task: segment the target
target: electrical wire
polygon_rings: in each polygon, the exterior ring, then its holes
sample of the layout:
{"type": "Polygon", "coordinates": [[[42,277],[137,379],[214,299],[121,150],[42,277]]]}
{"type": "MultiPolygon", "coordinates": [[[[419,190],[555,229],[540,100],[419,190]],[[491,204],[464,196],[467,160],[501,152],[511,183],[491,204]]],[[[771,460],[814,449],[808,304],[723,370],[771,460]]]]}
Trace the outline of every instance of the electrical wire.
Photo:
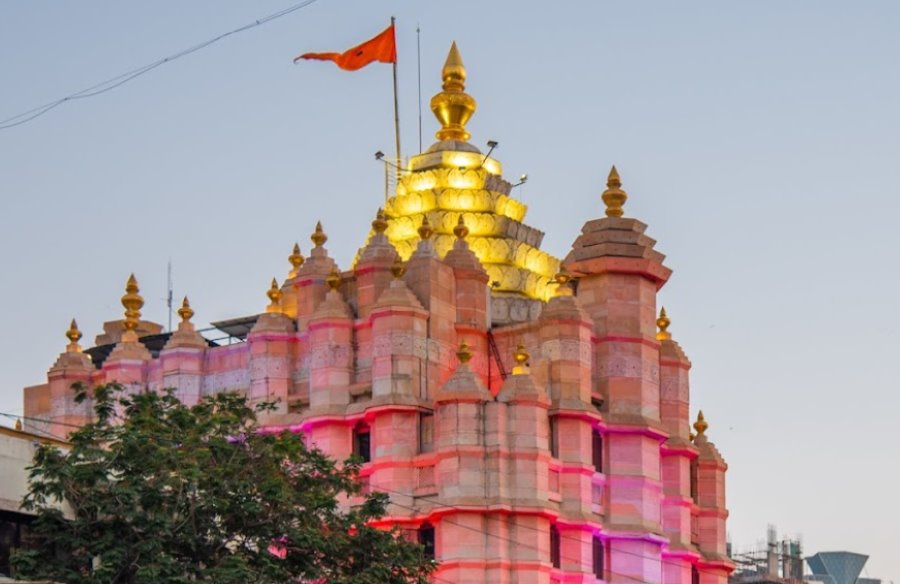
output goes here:
{"type": "Polygon", "coordinates": [[[0,121],[0,130],[9,129],[29,122],[45,114],[66,102],[93,97],[112,90],[163,65],[198,51],[228,37],[262,25],[304,8],[316,2],[318,0],[306,0],[237,28],[158,60],[121,74],[69,95],[0,121]]]}

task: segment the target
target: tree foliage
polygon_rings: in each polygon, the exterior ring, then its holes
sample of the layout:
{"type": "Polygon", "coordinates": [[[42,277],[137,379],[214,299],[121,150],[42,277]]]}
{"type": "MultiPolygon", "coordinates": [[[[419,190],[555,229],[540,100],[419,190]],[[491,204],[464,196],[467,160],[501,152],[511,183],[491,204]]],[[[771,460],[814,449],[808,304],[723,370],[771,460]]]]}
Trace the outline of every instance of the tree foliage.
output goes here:
{"type": "Polygon", "coordinates": [[[30,489],[23,506],[38,516],[33,526],[36,548],[18,553],[13,561],[18,576],[77,584],[177,584],[193,582],[240,583],[326,582],[336,584],[389,584],[424,583],[433,566],[420,547],[391,532],[369,526],[384,514],[388,498],[383,494],[360,495],[356,460],[339,464],[305,444],[301,436],[288,432],[276,434],[259,430],[256,412],[242,395],[225,393],[207,397],[192,407],[181,403],[172,391],[127,394],[120,385],[110,384],[88,390],[77,388],[79,402],[92,397],[95,421],[71,433],[68,453],[48,444],[38,448],[30,474],[30,489]],[[75,517],[65,518],[56,503],[65,500],[75,517]]]}

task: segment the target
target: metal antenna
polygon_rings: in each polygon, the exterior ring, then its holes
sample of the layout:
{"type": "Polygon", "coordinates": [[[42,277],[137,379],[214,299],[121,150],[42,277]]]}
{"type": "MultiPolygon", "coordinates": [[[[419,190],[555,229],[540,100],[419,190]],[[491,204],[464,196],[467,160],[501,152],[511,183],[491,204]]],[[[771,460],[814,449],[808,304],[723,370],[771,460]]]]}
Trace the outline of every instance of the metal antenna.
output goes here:
{"type": "Polygon", "coordinates": [[[172,329],[173,300],[172,264],[171,259],[169,259],[167,266],[167,296],[168,318],[168,329],[170,333],[172,329]]]}

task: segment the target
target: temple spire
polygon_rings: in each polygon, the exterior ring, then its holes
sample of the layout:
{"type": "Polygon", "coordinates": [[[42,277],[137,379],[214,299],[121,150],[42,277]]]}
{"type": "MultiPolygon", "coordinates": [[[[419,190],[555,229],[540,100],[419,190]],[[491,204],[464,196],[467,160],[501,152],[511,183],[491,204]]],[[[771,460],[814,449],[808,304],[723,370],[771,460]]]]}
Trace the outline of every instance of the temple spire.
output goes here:
{"type": "Polygon", "coordinates": [[[700,410],[696,422],[692,425],[696,431],[698,436],[705,436],[705,432],[709,426],[704,417],[702,410],[700,410]]]}
{"type": "Polygon", "coordinates": [[[123,325],[127,335],[130,331],[135,338],[130,340],[136,340],[136,330],[140,322],[141,313],[140,310],[143,306],[144,300],[140,294],[138,284],[134,274],[131,274],[126,285],[126,294],[121,297],[121,304],[125,309],[123,325]]]}
{"type": "Polygon", "coordinates": [[[78,345],[78,341],[82,338],[82,334],[78,327],[76,320],[73,317],[69,328],[66,332],[66,336],[70,342],[67,347],[67,351],[72,352],[80,352],[82,348],[78,345]]]}
{"type": "Polygon", "coordinates": [[[453,140],[466,141],[470,138],[470,134],[465,128],[466,123],[476,110],[477,104],[475,100],[465,92],[466,70],[455,41],[452,45],[442,70],[443,91],[435,95],[431,101],[431,109],[442,126],[436,134],[438,140],[453,140]]]}
{"type": "Polygon", "coordinates": [[[182,305],[177,312],[183,323],[188,323],[193,316],[194,312],[190,305],[189,300],[186,295],[183,299],[182,305]]]}
{"type": "Polygon", "coordinates": [[[660,311],[658,319],[655,321],[659,330],[656,335],[656,339],[659,341],[671,340],[671,334],[667,330],[671,323],[671,322],[666,313],[665,307],[662,307],[660,311]]]}
{"type": "Polygon", "coordinates": [[[288,257],[288,259],[292,267],[289,277],[296,277],[299,272],[300,267],[304,264],[305,259],[300,250],[299,244],[295,242],[292,252],[288,257]]]}
{"type": "Polygon", "coordinates": [[[613,165],[608,176],[607,188],[602,195],[602,199],[606,206],[606,215],[609,217],[623,217],[623,206],[627,199],[627,193],[621,189],[622,184],[616,167],[613,165]]]}
{"type": "Polygon", "coordinates": [[[270,304],[266,308],[266,313],[274,313],[278,314],[282,313],[281,301],[283,294],[278,284],[277,279],[273,277],[270,287],[266,294],[270,300],[270,304]]]}

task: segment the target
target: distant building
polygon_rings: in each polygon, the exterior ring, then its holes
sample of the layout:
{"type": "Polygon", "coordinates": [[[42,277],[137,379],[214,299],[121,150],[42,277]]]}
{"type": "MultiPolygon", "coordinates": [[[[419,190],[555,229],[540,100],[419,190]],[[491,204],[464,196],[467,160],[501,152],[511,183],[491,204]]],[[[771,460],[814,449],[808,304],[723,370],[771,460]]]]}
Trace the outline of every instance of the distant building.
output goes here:
{"type": "MultiPolygon", "coordinates": [[[[356,453],[364,462],[361,473],[369,488],[389,493],[392,503],[383,524],[403,528],[440,562],[435,583],[521,583],[724,584],[733,566],[726,553],[725,461],[707,435],[702,411],[691,432],[688,356],[667,330],[671,322],[658,305],[657,293],[672,275],[643,222],[622,216],[627,196],[614,166],[602,196],[606,210],[586,210],[587,220],[572,217],[571,232],[580,231],[562,261],[541,249],[543,232],[524,223],[526,210],[497,160],[470,143],[465,126],[477,105],[465,89],[467,73],[454,43],[442,72],[443,88],[430,102],[441,125],[435,145],[405,161],[385,162],[398,181],[351,268],[342,271],[328,254],[324,229],[317,225],[308,259],[295,247],[287,280],[271,286],[266,313],[215,323],[238,342],[212,346],[190,323],[193,313],[185,298],[178,330],[169,335],[140,319],[143,300],[133,276],[122,299],[126,319],[107,324],[95,347],[82,351],[75,322],[67,333],[71,343],[49,371],[46,383],[25,389],[25,410],[34,429],[59,434],[90,420],[90,406],[72,401],[72,383],[93,385],[117,381],[133,392],[173,387],[186,404],[217,392],[241,391],[255,401],[277,401],[279,410],[263,417],[269,428],[294,430],[338,460],[356,453]]],[[[335,180],[351,170],[337,157],[335,180]]],[[[314,200],[297,214],[315,213],[314,200]]]]}
{"type": "Polygon", "coordinates": [[[882,580],[871,578],[861,578],[859,577],[869,557],[863,554],[844,551],[836,551],[832,552],[820,552],[805,559],[812,573],[806,580],[828,584],[880,584],[882,580]]]}
{"type": "Polygon", "coordinates": [[[28,542],[28,528],[34,517],[20,508],[21,503],[28,490],[28,474],[27,467],[31,465],[36,446],[41,443],[52,442],[63,448],[68,447],[66,443],[49,439],[40,435],[0,426],[0,583],[3,576],[12,576],[10,565],[10,557],[12,550],[26,546],[28,542]]]}

